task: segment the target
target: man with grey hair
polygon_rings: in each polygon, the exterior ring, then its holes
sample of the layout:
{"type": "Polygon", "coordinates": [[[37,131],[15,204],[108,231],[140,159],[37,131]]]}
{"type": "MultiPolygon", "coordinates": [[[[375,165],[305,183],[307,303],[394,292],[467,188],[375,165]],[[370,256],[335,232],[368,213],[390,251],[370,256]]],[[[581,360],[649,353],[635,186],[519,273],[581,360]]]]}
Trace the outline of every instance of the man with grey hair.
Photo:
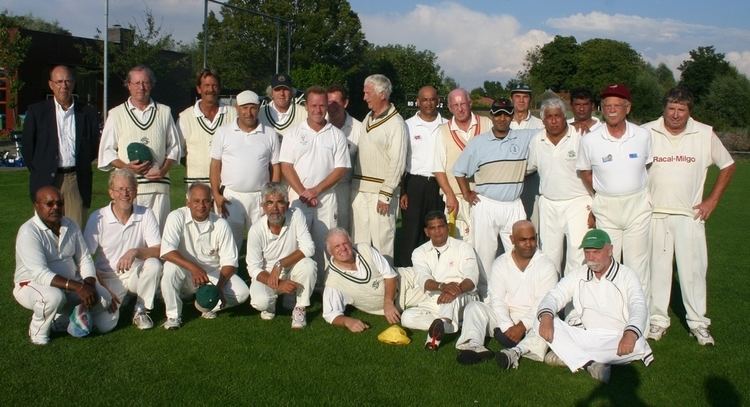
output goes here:
{"type": "Polygon", "coordinates": [[[398,187],[405,168],[408,139],[406,127],[403,119],[389,99],[392,88],[390,80],[383,75],[375,74],[367,77],[364,82],[364,98],[370,110],[364,120],[359,140],[359,153],[355,164],[352,183],[353,192],[352,209],[353,216],[352,235],[356,243],[372,244],[392,265],[393,261],[396,210],[398,205],[398,187]]]}
{"type": "Polygon", "coordinates": [[[291,324],[293,329],[303,329],[306,325],[306,309],[310,304],[310,297],[314,288],[317,274],[316,263],[311,258],[314,252],[314,245],[303,212],[298,208],[290,208],[285,188],[278,184],[267,184],[262,191],[262,205],[264,216],[250,228],[247,241],[247,269],[252,281],[250,288],[251,306],[260,312],[261,319],[268,320],[275,318],[277,295],[282,294],[295,299],[291,324]]]}
{"type": "Polygon", "coordinates": [[[453,116],[448,122],[440,126],[438,136],[435,141],[435,149],[433,167],[433,173],[440,188],[445,204],[445,209],[448,219],[452,237],[471,243],[470,227],[471,223],[470,217],[471,205],[463,201],[463,196],[453,173],[453,166],[461,153],[472,138],[481,133],[488,131],[492,128],[492,121],[487,117],[476,114],[471,112],[472,102],[469,94],[465,89],[457,88],[449,93],[447,98],[449,110],[453,116]]]}
{"type": "Polygon", "coordinates": [[[402,309],[416,306],[427,299],[423,286],[420,286],[417,275],[412,268],[399,268],[397,273],[377,250],[368,244],[353,244],[349,235],[345,230],[337,227],[329,230],[326,240],[326,252],[330,255],[323,297],[323,318],[332,325],[346,328],[350,331],[356,333],[364,331],[370,327],[365,321],[345,315],[346,307],[350,305],[369,314],[384,315],[389,324],[400,323],[402,309]]]}
{"type": "Polygon", "coordinates": [[[541,115],[545,128],[534,136],[530,145],[529,158],[527,172],[537,171],[540,177],[539,224],[540,249],[551,259],[559,273],[578,268],[583,262],[583,252],[575,243],[581,241],[588,228],[588,215],[592,200],[591,196],[576,172],[575,166],[580,142],[582,135],[566,122],[566,109],[565,102],[558,98],[548,98],[541,104],[541,115]],[[564,268],[562,264],[564,246],[568,246],[565,252],[566,262],[564,268]]]}
{"type": "Polygon", "coordinates": [[[655,161],[649,170],[648,188],[654,207],[651,223],[653,242],[651,257],[651,325],[648,335],[650,339],[659,340],[665,333],[670,324],[668,309],[672,284],[673,253],[677,264],[677,271],[688,328],[700,345],[714,345],[714,340],[709,331],[710,319],[706,317],[707,306],[706,295],[707,251],[705,229],[705,223],[716,208],[736,169],[734,161],[711,127],[690,117],[693,105],[693,97],[687,89],[678,87],[667,92],[662,117],[643,126],[650,131],[655,161]],[[716,180],[708,196],[704,198],[703,190],[708,168],[715,164],[719,170],[716,180]]]}
{"type": "Polygon", "coordinates": [[[134,203],[137,195],[137,183],[135,175],[129,170],[123,168],[112,171],[109,178],[109,194],[111,201],[108,205],[93,212],[89,218],[83,235],[90,252],[94,255],[97,278],[100,284],[110,292],[112,299],[110,308],[113,312],[103,315],[107,320],[98,321],[98,326],[104,326],[106,331],[113,329],[118,323],[121,306],[127,294],[135,294],[137,299],[134,311],[133,324],[141,330],[153,328],[153,323],[148,313],[154,308],[154,298],[161,278],[162,266],[159,257],[161,238],[158,221],[151,210],[134,203]]]}
{"type": "Polygon", "coordinates": [[[135,173],[139,185],[136,204],[152,209],[162,229],[171,208],[170,199],[170,185],[169,170],[181,157],[179,133],[172,118],[170,107],[153,101],[150,96],[156,81],[153,71],[145,65],[138,65],[131,69],[125,82],[130,96],[124,103],[111,109],[103,128],[98,158],[99,169],[107,171],[116,168],[126,168],[135,173]],[[148,149],[151,160],[139,156],[131,159],[130,146],[135,143],[143,144],[148,149]]]}

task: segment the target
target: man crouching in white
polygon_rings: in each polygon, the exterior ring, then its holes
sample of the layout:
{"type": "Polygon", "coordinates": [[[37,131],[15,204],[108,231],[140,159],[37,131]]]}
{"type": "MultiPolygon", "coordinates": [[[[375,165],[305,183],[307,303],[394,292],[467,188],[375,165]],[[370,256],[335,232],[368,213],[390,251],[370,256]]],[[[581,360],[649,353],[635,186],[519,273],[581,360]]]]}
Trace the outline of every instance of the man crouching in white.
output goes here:
{"type": "Polygon", "coordinates": [[[187,206],[173,211],[169,214],[165,223],[161,246],[161,257],[164,261],[161,289],[165,304],[167,320],[163,325],[166,330],[178,329],[181,325],[182,297],[187,297],[195,293],[199,287],[205,284],[214,284],[219,290],[220,300],[214,309],[202,312],[202,317],[206,319],[216,319],[215,311],[240,304],[245,302],[249,295],[249,288],[235,272],[238,262],[237,248],[228,222],[211,211],[213,203],[210,189],[206,184],[196,183],[189,186],[187,206]]]}
{"type": "Polygon", "coordinates": [[[315,285],[317,274],[317,264],[311,258],[315,250],[313,241],[307,226],[305,216],[299,208],[290,209],[286,189],[279,184],[273,183],[265,186],[262,192],[262,208],[265,215],[251,226],[247,239],[247,270],[252,279],[250,290],[252,307],[261,312],[260,317],[265,320],[274,319],[278,293],[296,297],[296,301],[293,309],[291,327],[296,330],[306,327],[306,309],[310,304],[310,298],[315,285]]]}
{"type": "Polygon", "coordinates": [[[430,240],[416,248],[412,254],[413,269],[417,276],[418,285],[423,288],[426,295],[425,301],[416,306],[405,309],[401,317],[402,325],[408,328],[428,331],[425,348],[429,350],[437,350],[444,334],[456,333],[459,329],[461,316],[466,304],[479,299],[476,289],[476,283],[479,277],[478,261],[474,250],[468,243],[449,237],[447,220],[443,211],[431,211],[426,214],[424,231],[430,240]]]}
{"type": "Polygon", "coordinates": [[[422,287],[418,285],[416,275],[411,268],[399,268],[400,275],[390,267],[387,261],[376,249],[366,244],[352,245],[351,238],[345,230],[340,228],[329,229],[326,239],[326,250],[329,256],[323,300],[323,317],[329,323],[335,326],[344,327],[355,333],[362,332],[370,327],[366,322],[345,315],[346,307],[350,305],[368,314],[383,315],[390,324],[399,323],[401,316],[399,305],[406,308],[415,306],[424,301],[426,296],[422,287]]]}
{"type": "Polygon", "coordinates": [[[500,367],[504,369],[517,368],[521,356],[540,361],[543,359],[547,347],[534,328],[535,314],[539,302],[547,292],[555,286],[558,276],[554,263],[545,255],[537,250],[536,232],[532,223],[525,220],[514,222],[510,238],[513,248],[510,252],[502,255],[493,262],[491,272],[488,273],[488,296],[484,303],[474,302],[468,304],[463,315],[464,320],[462,333],[457,342],[456,347],[459,351],[457,361],[462,364],[475,364],[491,358],[493,354],[484,346],[485,336],[494,335],[506,348],[495,356],[500,367]]]}
{"type": "Polygon", "coordinates": [[[593,378],[606,383],[610,379],[611,364],[624,364],[640,359],[647,367],[653,360],[652,352],[643,335],[648,323],[648,311],[645,297],[637,275],[629,268],[616,262],[612,256],[612,246],[610,238],[604,230],[594,229],[586,233],[580,247],[584,250],[586,265],[564,277],[542,300],[537,313],[540,336],[546,340],[554,354],[545,355],[545,363],[553,364],[550,359],[558,359],[573,372],[585,368],[593,378]],[[569,326],[554,315],[570,302],[579,316],[583,326],[569,326]]]}

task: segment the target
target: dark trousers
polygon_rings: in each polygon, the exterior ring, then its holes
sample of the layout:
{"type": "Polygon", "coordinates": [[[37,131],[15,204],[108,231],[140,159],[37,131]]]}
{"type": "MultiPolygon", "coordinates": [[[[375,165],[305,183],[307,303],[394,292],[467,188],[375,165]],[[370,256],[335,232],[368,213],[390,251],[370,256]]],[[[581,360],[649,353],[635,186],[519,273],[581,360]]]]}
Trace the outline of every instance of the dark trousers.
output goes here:
{"type": "Polygon", "coordinates": [[[439,186],[435,178],[416,175],[406,174],[404,181],[404,190],[408,198],[408,204],[407,209],[401,211],[402,217],[401,232],[398,241],[395,264],[404,267],[412,266],[411,255],[415,248],[427,241],[427,237],[424,233],[424,218],[427,213],[434,210],[444,211],[444,203],[439,193],[439,186]]]}

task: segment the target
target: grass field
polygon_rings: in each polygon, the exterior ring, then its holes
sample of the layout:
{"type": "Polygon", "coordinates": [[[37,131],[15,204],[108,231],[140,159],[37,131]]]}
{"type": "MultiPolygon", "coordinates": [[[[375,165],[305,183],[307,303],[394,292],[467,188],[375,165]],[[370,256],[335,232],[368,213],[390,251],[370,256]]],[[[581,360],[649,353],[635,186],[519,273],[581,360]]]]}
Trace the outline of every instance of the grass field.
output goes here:
{"type": "MultiPolygon", "coordinates": [[[[359,336],[330,326],[322,319],[319,298],[314,300],[307,330],[291,332],[289,312],[268,323],[246,304],[221,313],[216,320],[202,320],[191,306],[185,306],[185,325],[178,331],[166,331],[160,327],[142,332],[131,326],[127,310],[115,332],[81,339],[57,335],[45,348],[31,345],[26,332],[31,313],[16,303],[12,295],[15,235],[19,226],[33,214],[27,195],[26,171],[0,171],[0,201],[4,210],[0,220],[0,267],[4,289],[0,294],[2,357],[0,361],[0,406],[49,405],[432,405],[632,405],[681,406],[704,405],[742,405],[750,403],[750,342],[748,332],[750,265],[747,246],[749,227],[747,205],[750,195],[750,162],[739,162],[733,182],[708,225],[709,247],[709,314],[717,347],[703,348],[688,336],[678,290],[674,290],[672,326],[664,340],[652,344],[656,360],[648,369],[640,363],[614,368],[609,386],[597,383],[586,373],[575,373],[523,359],[517,371],[499,371],[494,362],[468,367],[455,363],[454,336],[435,354],[423,350],[424,332],[413,333],[411,346],[393,347],[378,343],[376,335],[388,326],[383,318],[358,314],[373,327],[359,336]]],[[[94,208],[106,204],[106,174],[96,171],[94,208]]],[[[173,208],[185,202],[181,167],[174,172],[173,208]]],[[[163,303],[151,314],[157,324],[164,322],[163,303]]]]}

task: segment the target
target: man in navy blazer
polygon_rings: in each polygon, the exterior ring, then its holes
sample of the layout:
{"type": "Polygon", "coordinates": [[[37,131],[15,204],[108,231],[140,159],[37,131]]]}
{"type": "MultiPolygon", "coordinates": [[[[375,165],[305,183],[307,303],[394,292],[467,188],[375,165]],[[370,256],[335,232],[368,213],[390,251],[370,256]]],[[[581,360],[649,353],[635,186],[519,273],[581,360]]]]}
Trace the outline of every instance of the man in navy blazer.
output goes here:
{"type": "Polygon", "coordinates": [[[58,65],[51,70],[48,84],[55,98],[30,105],[25,118],[22,143],[22,154],[30,172],[29,187],[32,200],[37,190],[45,185],[52,185],[61,190],[65,206],[64,214],[78,224],[82,229],[87,211],[91,204],[92,174],[91,164],[98,149],[99,125],[97,113],[94,108],[81,106],[74,101],[73,92],[75,81],[72,70],[68,66],[58,65]]]}

